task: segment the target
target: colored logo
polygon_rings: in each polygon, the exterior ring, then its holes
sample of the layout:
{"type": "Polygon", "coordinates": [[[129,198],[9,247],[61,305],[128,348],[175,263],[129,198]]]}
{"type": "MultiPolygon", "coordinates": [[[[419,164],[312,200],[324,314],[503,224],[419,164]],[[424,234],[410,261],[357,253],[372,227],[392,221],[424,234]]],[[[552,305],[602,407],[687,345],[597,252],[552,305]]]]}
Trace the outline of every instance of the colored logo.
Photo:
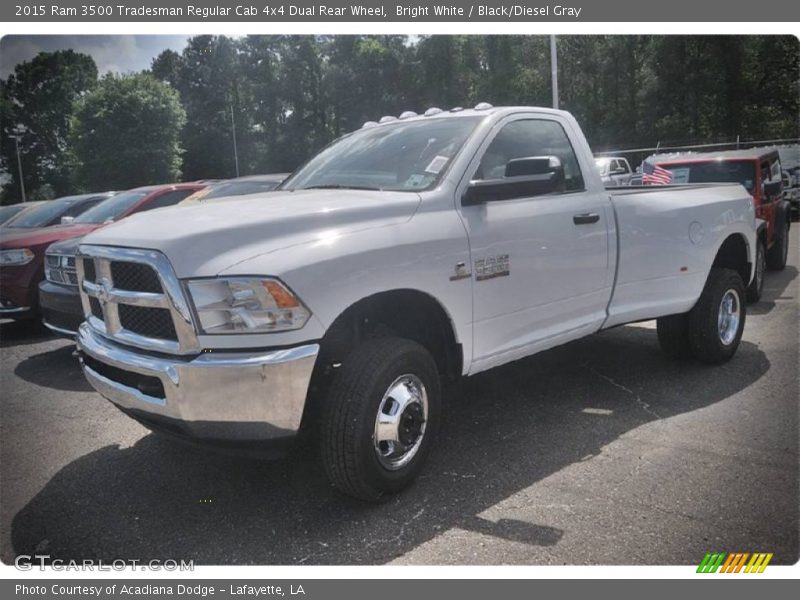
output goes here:
{"type": "Polygon", "coordinates": [[[697,569],[697,573],[736,573],[763,573],[773,556],[773,553],[706,553],[703,559],[697,569]]]}

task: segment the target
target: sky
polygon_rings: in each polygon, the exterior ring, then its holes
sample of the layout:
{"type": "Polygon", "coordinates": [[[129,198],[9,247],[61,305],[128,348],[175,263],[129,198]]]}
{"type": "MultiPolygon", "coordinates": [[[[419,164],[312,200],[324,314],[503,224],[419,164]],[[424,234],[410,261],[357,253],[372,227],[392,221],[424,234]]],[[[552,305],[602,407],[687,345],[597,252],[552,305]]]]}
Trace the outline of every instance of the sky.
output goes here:
{"type": "Polygon", "coordinates": [[[12,72],[17,64],[31,59],[41,51],[52,51],[69,49],[90,55],[95,61],[101,75],[109,71],[123,73],[149,68],[153,58],[166,48],[180,52],[186,44],[188,36],[182,35],[11,35],[0,38],[0,78],[4,79],[12,72]]]}

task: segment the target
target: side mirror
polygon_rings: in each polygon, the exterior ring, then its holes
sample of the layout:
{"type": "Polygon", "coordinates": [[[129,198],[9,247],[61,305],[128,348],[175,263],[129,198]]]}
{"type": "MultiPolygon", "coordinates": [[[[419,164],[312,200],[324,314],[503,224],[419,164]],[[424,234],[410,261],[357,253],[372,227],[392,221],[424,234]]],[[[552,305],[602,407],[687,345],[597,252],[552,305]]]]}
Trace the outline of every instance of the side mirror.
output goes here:
{"type": "Polygon", "coordinates": [[[782,190],[782,181],[771,181],[763,184],[763,193],[766,198],[771,198],[780,194],[782,190]]]}
{"type": "Polygon", "coordinates": [[[626,170],[623,168],[615,168],[610,171],[611,176],[612,175],[621,175],[626,173],[626,170]]]}
{"type": "Polygon", "coordinates": [[[514,159],[508,162],[505,169],[505,177],[497,179],[471,181],[462,199],[462,206],[476,205],[487,202],[513,199],[547,194],[562,190],[564,186],[564,171],[560,159],[554,156],[543,156],[514,159]]]}
{"type": "Polygon", "coordinates": [[[60,222],[62,224],[70,224],[75,220],[75,216],[62,216],[60,222]]]}

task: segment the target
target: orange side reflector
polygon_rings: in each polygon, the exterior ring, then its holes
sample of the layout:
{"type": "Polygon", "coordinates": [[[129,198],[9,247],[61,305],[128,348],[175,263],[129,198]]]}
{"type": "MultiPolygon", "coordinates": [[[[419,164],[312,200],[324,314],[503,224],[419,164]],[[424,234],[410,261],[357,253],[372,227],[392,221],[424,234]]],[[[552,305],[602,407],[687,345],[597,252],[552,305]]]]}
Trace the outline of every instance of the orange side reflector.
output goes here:
{"type": "Polygon", "coordinates": [[[297,299],[282,286],[276,282],[272,281],[264,281],[262,284],[274,299],[278,308],[284,309],[298,307],[299,305],[297,299]]]}

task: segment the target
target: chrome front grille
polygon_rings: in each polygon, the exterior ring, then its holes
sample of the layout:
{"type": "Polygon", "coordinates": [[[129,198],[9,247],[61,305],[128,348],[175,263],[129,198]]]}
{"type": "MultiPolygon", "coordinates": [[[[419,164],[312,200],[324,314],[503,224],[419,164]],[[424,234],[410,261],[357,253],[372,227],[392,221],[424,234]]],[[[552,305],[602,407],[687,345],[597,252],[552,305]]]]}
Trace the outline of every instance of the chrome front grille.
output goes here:
{"type": "Polygon", "coordinates": [[[78,278],[76,270],[76,264],[74,256],[58,254],[46,254],[45,263],[45,278],[51,282],[64,285],[78,286],[78,278]]]}
{"type": "Polygon", "coordinates": [[[179,282],[165,256],[158,251],[100,246],[81,245],[76,265],[85,317],[89,325],[98,332],[121,343],[149,350],[178,354],[196,353],[200,351],[190,311],[179,282]]]}

